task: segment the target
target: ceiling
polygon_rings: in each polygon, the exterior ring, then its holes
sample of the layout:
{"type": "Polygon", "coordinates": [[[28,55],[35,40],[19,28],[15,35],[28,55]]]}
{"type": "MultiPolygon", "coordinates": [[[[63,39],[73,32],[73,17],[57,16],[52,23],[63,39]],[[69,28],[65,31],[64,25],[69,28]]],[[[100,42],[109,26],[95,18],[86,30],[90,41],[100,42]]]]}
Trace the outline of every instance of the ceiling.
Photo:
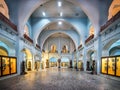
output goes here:
{"type": "Polygon", "coordinates": [[[50,36],[52,38],[61,37],[65,38],[69,38],[69,36],[63,33],[56,33],[50,36]]]}
{"type": "Polygon", "coordinates": [[[75,30],[74,27],[72,27],[69,23],[58,20],[60,21],[56,22],[55,22],[48,25],[44,30],[75,30]]]}
{"type": "Polygon", "coordinates": [[[36,18],[37,17],[42,17],[40,18],[49,17],[54,17],[55,18],[66,17],[64,18],[69,17],[67,18],[71,17],[69,18],[73,17],[76,18],[74,17],[78,18],[82,17],[86,17],[85,13],[77,6],[76,6],[69,2],[64,0],[49,0],[49,1],[41,5],[36,9],[32,15],[32,17],[36,18]],[[60,3],[60,6],[57,4],[60,3]]]}

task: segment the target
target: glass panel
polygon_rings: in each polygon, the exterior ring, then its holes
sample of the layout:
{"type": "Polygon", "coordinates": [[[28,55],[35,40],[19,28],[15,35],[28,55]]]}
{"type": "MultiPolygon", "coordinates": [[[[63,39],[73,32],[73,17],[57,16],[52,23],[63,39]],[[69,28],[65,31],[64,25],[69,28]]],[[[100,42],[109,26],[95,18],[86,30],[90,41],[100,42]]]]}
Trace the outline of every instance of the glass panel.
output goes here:
{"type": "Polygon", "coordinates": [[[0,77],[1,75],[1,56],[0,58],[0,77]]]}
{"type": "Polygon", "coordinates": [[[117,57],[116,62],[116,76],[120,76],[120,57],[117,57]]]}
{"type": "Polygon", "coordinates": [[[102,58],[102,70],[101,68],[102,72],[103,73],[107,74],[107,58],[102,58]]]}
{"type": "Polygon", "coordinates": [[[10,69],[9,58],[7,57],[2,57],[2,75],[6,75],[10,74],[10,69]]]}
{"type": "Polygon", "coordinates": [[[11,71],[12,75],[14,72],[15,74],[17,70],[16,69],[16,58],[10,58],[10,63],[11,71]]]}
{"type": "Polygon", "coordinates": [[[110,57],[109,59],[108,57],[108,74],[113,75],[115,75],[115,58],[114,57],[110,57]]]}

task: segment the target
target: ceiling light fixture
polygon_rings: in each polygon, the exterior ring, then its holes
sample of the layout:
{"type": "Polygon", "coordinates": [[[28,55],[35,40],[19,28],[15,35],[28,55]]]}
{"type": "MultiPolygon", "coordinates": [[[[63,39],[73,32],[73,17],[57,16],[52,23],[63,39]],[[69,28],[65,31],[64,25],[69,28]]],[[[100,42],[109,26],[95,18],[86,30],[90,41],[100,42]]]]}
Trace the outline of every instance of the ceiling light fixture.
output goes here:
{"type": "Polygon", "coordinates": [[[62,22],[60,21],[57,23],[60,25],[62,25],[62,22]]]}
{"type": "Polygon", "coordinates": [[[62,6],[62,2],[59,1],[58,4],[59,8],[60,7],[62,6]]]}
{"type": "Polygon", "coordinates": [[[42,12],[43,16],[46,16],[45,12],[42,12]]]}

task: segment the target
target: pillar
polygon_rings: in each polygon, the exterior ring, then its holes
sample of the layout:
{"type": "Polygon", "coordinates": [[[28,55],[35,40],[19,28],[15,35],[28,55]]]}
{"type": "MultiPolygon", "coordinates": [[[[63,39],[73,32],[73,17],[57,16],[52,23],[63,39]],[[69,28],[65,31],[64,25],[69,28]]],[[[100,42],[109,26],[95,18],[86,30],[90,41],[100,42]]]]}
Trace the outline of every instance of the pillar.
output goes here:
{"type": "Polygon", "coordinates": [[[94,46],[96,51],[96,55],[95,59],[96,63],[96,73],[99,74],[100,74],[101,64],[101,60],[102,50],[102,46],[101,37],[100,35],[94,43],[94,46]]]}
{"type": "Polygon", "coordinates": [[[87,61],[86,63],[87,59],[86,56],[87,58],[86,52],[87,54],[86,50],[86,46],[84,44],[83,55],[83,70],[86,71],[86,65],[87,61]]]}

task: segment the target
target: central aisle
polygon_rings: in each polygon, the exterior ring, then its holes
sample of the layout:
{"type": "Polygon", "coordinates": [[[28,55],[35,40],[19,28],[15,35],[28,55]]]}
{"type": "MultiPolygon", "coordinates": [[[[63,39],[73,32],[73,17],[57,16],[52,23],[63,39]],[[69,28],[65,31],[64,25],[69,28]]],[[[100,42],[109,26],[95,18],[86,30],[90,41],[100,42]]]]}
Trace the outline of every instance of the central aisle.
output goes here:
{"type": "Polygon", "coordinates": [[[120,82],[114,80],[106,79],[106,78],[95,75],[88,74],[83,72],[70,69],[64,68],[59,69],[57,68],[52,68],[41,71],[36,71],[28,72],[28,74],[24,75],[22,75],[11,78],[5,80],[1,80],[0,83],[0,90],[119,90],[120,86],[120,82]]]}

